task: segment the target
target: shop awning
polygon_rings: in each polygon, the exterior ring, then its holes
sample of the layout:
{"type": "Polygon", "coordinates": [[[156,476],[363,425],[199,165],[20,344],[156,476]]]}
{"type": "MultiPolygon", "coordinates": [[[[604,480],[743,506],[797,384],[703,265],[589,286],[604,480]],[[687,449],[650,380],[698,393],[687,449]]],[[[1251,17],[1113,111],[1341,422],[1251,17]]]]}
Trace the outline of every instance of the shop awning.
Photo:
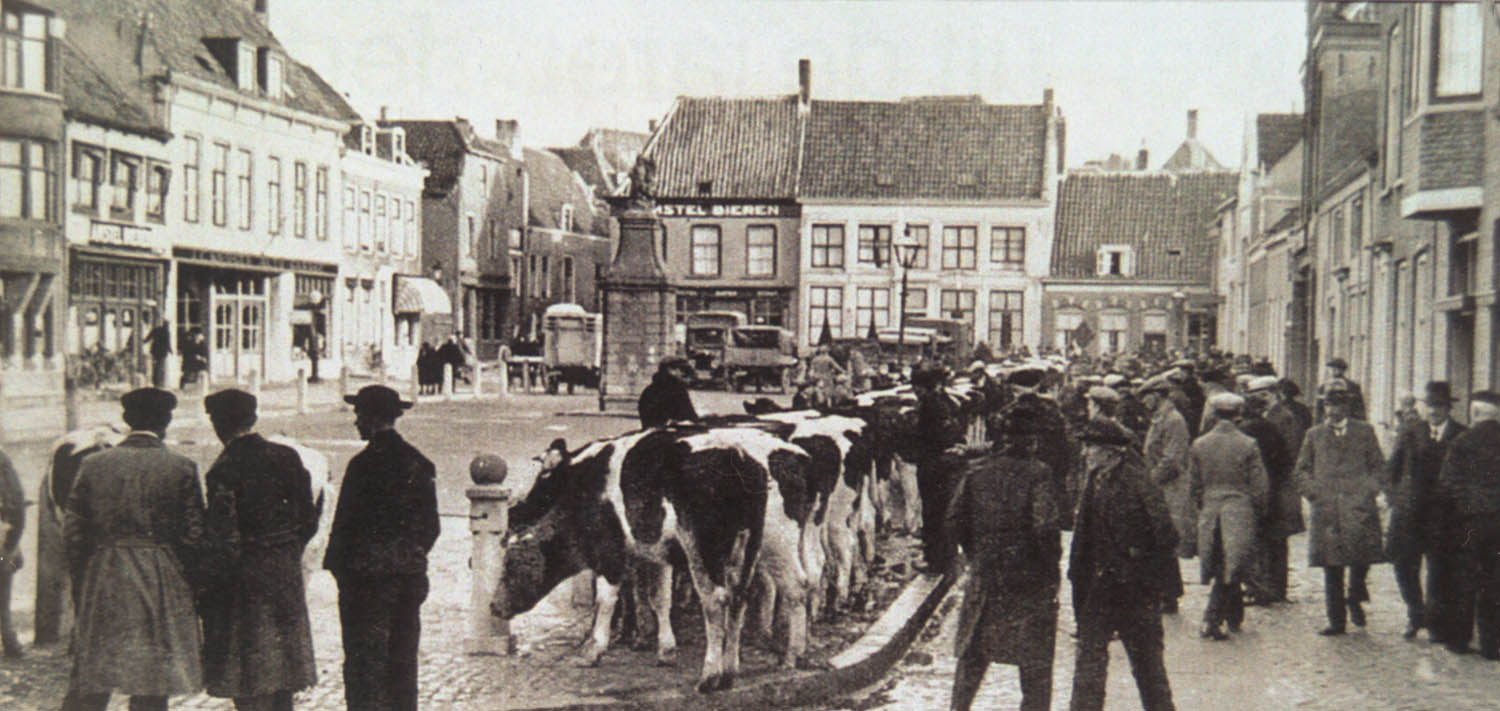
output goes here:
{"type": "Polygon", "coordinates": [[[397,284],[394,314],[438,314],[451,315],[452,311],[451,301],[449,297],[437,283],[430,278],[401,276],[397,275],[397,284]]]}

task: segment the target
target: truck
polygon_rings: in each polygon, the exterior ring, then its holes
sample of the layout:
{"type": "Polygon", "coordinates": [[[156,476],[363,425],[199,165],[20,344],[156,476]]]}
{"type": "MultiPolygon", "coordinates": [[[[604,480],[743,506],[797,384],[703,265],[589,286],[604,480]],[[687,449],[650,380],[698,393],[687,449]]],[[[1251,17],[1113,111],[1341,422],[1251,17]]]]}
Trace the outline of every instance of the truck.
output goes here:
{"type": "Polygon", "coordinates": [[[588,312],[576,303],[551,304],[544,313],[542,323],[544,337],[542,360],[547,392],[557,394],[560,384],[566,383],[570,395],[576,386],[595,388],[599,386],[603,333],[600,314],[588,312]]]}
{"type": "Polygon", "coordinates": [[[789,386],[788,377],[797,363],[795,336],[790,330],[774,326],[746,325],[732,328],[724,353],[723,364],[728,384],[732,390],[743,392],[746,386],[753,384],[758,392],[767,386],[774,386],[785,392],[789,386]]]}
{"type": "Polygon", "coordinates": [[[724,367],[724,357],[733,331],[745,325],[746,318],[742,313],[730,311],[703,311],[686,315],[685,322],[684,354],[692,367],[695,381],[709,381],[724,384],[728,384],[728,374],[724,367]]]}

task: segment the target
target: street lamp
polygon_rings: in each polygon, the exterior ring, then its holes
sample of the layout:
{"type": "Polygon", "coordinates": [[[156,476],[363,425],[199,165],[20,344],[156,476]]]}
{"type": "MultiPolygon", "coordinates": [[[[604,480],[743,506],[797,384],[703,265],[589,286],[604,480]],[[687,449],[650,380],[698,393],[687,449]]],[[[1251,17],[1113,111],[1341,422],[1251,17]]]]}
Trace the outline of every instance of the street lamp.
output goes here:
{"type": "Polygon", "coordinates": [[[1176,347],[1182,350],[1185,355],[1188,351],[1186,303],[1187,297],[1186,293],[1179,288],[1171,294],[1174,313],[1175,326],[1174,330],[1176,343],[1176,347]]]}
{"type": "Polygon", "coordinates": [[[902,274],[899,299],[898,356],[903,365],[905,361],[904,340],[906,325],[906,304],[908,293],[908,276],[920,253],[922,246],[912,239],[910,227],[906,226],[903,231],[903,240],[895,245],[897,259],[902,269],[902,274]]]}
{"type": "Polygon", "coordinates": [[[310,338],[310,346],[308,351],[310,363],[310,375],[308,379],[309,383],[320,383],[319,370],[320,343],[319,338],[319,326],[322,319],[322,308],[324,295],[315,287],[308,295],[311,302],[312,320],[310,338]]]}

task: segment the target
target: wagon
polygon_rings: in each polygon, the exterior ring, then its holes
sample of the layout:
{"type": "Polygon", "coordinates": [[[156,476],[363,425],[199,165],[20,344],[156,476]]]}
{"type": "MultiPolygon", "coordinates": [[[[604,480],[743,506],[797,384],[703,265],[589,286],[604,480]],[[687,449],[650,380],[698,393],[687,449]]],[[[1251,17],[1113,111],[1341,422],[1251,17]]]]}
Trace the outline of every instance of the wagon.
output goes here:
{"type": "Polygon", "coordinates": [[[566,383],[569,394],[573,393],[575,386],[598,388],[602,347],[602,333],[599,314],[589,313],[577,304],[563,303],[550,305],[543,315],[544,344],[542,362],[547,391],[554,394],[558,392],[560,384],[566,383]]]}

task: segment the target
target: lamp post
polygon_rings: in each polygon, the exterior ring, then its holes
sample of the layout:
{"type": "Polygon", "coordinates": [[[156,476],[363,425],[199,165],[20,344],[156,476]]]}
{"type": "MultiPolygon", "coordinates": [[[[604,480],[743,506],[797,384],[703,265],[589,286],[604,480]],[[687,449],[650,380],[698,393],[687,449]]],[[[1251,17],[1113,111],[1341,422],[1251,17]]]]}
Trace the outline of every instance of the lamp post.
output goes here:
{"type": "Polygon", "coordinates": [[[308,295],[311,301],[312,321],[310,332],[310,344],[308,352],[310,363],[310,375],[308,379],[309,383],[320,383],[319,370],[319,361],[321,346],[319,336],[319,328],[322,317],[322,308],[324,295],[316,287],[308,295]]]}
{"type": "Polygon", "coordinates": [[[1175,323],[1176,347],[1182,350],[1185,355],[1188,349],[1186,304],[1187,294],[1179,288],[1171,294],[1174,311],[1175,323]]]}
{"type": "Polygon", "coordinates": [[[911,239],[910,228],[906,226],[903,231],[903,240],[895,246],[897,259],[902,269],[902,274],[898,307],[899,311],[898,342],[898,357],[901,363],[905,363],[904,340],[906,324],[906,312],[905,305],[908,293],[908,281],[909,273],[915,263],[920,251],[921,246],[911,239]]]}

